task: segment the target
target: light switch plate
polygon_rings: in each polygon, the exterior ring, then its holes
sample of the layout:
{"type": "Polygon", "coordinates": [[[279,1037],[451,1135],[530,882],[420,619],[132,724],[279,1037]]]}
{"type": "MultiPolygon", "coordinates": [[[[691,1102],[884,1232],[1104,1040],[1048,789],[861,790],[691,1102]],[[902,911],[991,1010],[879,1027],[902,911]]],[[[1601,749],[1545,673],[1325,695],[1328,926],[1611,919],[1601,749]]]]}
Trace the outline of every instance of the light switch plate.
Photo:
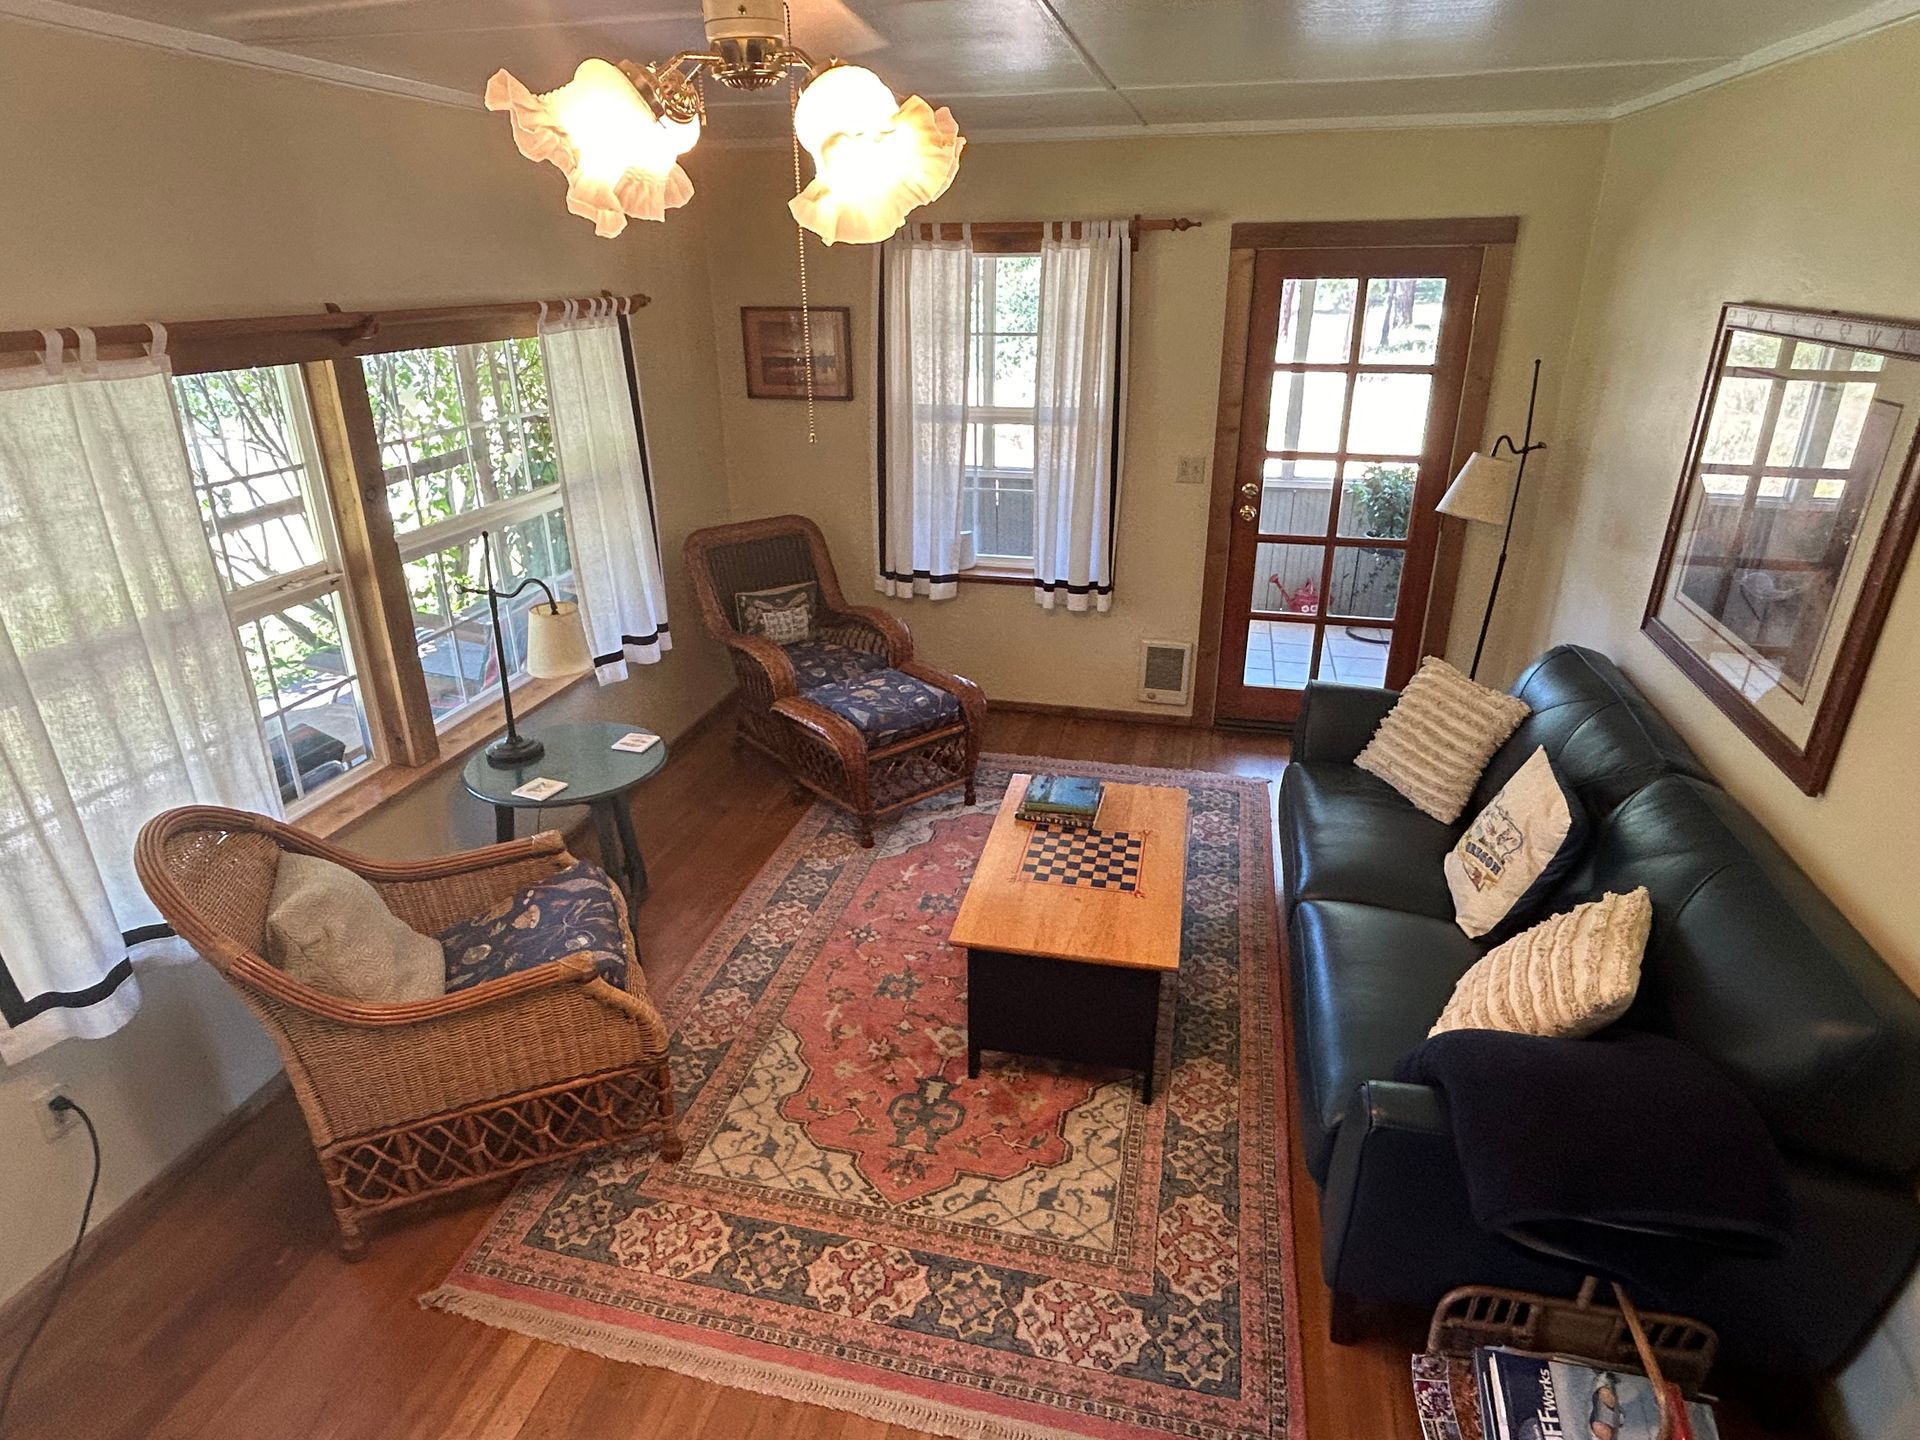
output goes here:
{"type": "Polygon", "coordinates": [[[1200,485],[1205,483],[1207,472],[1207,461],[1205,456],[1181,456],[1177,462],[1176,483],[1184,485],[1200,485]]]}

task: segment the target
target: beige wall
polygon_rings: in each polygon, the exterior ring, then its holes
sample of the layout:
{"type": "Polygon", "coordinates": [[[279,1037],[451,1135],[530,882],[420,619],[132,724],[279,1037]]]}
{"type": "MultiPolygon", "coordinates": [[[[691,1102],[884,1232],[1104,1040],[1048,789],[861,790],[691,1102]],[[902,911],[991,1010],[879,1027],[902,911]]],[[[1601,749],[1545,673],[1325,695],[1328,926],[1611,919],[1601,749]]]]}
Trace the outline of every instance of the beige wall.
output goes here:
{"type": "MultiPolygon", "coordinates": [[[[714,321],[733,510],[741,518],[798,509],[823,524],[849,592],[895,608],[911,623],[921,651],[979,681],[993,698],[1166,712],[1136,701],[1139,640],[1198,638],[1208,488],[1173,483],[1179,456],[1212,457],[1230,225],[1236,220],[1391,219],[1518,214],[1523,222],[1490,417],[1492,431],[1521,424],[1530,359],[1544,355],[1542,418],[1549,426],[1575,308],[1606,137],[1601,127],[1536,127],[970,146],[955,186],[928,215],[972,220],[1178,214],[1204,220],[1201,230],[1147,237],[1137,257],[1129,423],[1114,606],[1107,616],[1040,611],[1025,589],[967,584],[950,603],[882,601],[872,590],[871,281],[874,252],[866,247],[808,247],[813,301],[854,307],[858,376],[855,402],[819,405],[818,446],[806,445],[804,407],[793,401],[746,400],[738,312],[741,305],[798,303],[794,231],[783,207],[792,190],[789,158],[772,150],[721,152],[701,160],[692,210],[708,205],[714,321]]],[[[1495,549],[1492,536],[1476,530],[1470,538],[1452,651],[1469,653],[1495,549]]],[[[1534,505],[1547,503],[1556,477],[1550,464],[1529,473],[1534,505]]]]}
{"type": "MultiPolygon", "coordinates": [[[[1912,141],[1920,122],[1920,26],[1906,26],[1620,122],[1614,126],[1561,423],[1554,430],[1565,502],[1556,524],[1540,533],[1542,559],[1516,596],[1515,614],[1536,617],[1528,649],[1556,639],[1584,642],[1614,655],[1728,787],[1761,820],[1913,985],[1920,986],[1920,892],[1912,873],[1920,837],[1920,581],[1908,566],[1825,796],[1805,798],[1638,631],[1722,301],[1759,300],[1911,316],[1920,311],[1920,155],[1912,141]]],[[[1836,1387],[1837,1418],[1845,1432],[1885,1440],[1920,1429],[1920,1288],[1914,1287],[1836,1387]]]]}
{"type": "MultiPolygon", "coordinates": [[[[699,215],[607,245],[563,210],[559,175],[518,159],[497,119],[0,21],[0,196],[0,327],[275,313],[321,305],[412,305],[641,289],[656,301],[635,321],[665,547],[674,554],[686,529],[724,518],[727,497],[714,416],[711,313],[699,215]]],[[[261,1031],[205,965],[144,968],[144,1005],[130,1026],[107,1041],[69,1043],[0,1073],[1,1298],[42,1270],[69,1241],[86,1180],[84,1140],[45,1143],[31,1109],[36,1091],[63,1082],[99,1123],[107,1155],[100,1214],[111,1210],[274,1074],[278,1061],[261,1031]]],[[[725,693],[726,673],[678,591],[671,597],[681,647],[622,686],[595,692],[590,685],[555,705],[677,730],[725,693]]],[[[367,849],[416,855],[491,836],[484,812],[443,781],[391,806],[365,827],[367,849]]]]}

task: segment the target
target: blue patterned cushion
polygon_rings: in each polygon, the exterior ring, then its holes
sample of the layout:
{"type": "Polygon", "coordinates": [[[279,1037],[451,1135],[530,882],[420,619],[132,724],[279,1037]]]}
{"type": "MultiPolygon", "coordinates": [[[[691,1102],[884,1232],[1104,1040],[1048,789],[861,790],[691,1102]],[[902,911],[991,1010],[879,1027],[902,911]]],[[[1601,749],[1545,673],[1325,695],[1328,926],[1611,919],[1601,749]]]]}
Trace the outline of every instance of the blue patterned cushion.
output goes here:
{"type": "Polygon", "coordinates": [[[957,698],[948,692],[888,667],[841,682],[819,686],[806,691],[804,696],[850,721],[862,732],[871,750],[958,720],[961,711],[957,698]]]}
{"type": "Polygon", "coordinates": [[[536,884],[521,889],[483,913],[451,925],[438,936],[445,950],[446,993],[453,993],[491,979],[527,970],[546,962],[584,953],[591,958],[599,975],[613,985],[624,987],[627,961],[621,906],[605,872],[584,860],[536,884]]]}
{"type": "Polygon", "coordinates": [[[886,668],[886,656],[827,641],[811,640],[783,647],[794,667],[799,689],[805,691],[817,686],[839,683],[862,674],[886,668]]]}

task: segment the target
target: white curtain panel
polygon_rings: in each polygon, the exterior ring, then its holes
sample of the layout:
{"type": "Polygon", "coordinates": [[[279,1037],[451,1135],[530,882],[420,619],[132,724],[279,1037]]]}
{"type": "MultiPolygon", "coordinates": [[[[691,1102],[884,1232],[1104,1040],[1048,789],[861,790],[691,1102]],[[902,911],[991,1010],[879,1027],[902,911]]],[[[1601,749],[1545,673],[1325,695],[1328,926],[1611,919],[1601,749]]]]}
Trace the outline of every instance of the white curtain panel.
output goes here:
{"type": "Polygon", "coordinates": [[[1111,605],[1114,531],[1124,438],[1131,251],[1129,224],[1123,220],[1048,223],[1042,240],[1036,406],[1034,596],[1041,606],[1105,612],[1111,605]]]}
{"type": "Polygon", "coordinates": [[[921,595],[938,600],[956,596],[958,573],[971,563],[961,531],[967,401],[968,331],[971,308],[972,246],[970,226],[955,240],[940,240],[936,227],[915,225],[901,231],[883,245],[879,283],[886,352],[883,358],[882,440],[877,450],[883,478],[877,488],[878,590],[898,598],[921,595]]]}
{"type": "Polygon", "coordinates": [[[646,458],[618,316],[604,310],[582,317],[572,315],[540,327],[554,435],[577,596],[598,679],[603,685],[626,679],[628,662],[654,663],[671,647],[663,569],[658,546],[646,458]]]}
{"type": "Polygon", "coordinates": [[[13,1064],[67,1037],[103,1037],[126,1023],[138,1005],[132,958],[162,948],[178,953],[132,872],[132,851],[139,828],[155,813],[181,804],[214,803],[278,815],[281,801],[263,747],[254,693],[225,604],[199,511],[164,356],[96,363],[91,336],[82,331],[82,360],[61,362],[56,344],[44,365],[0,373],[0,1022],[0,1060],[13,1064]]]}

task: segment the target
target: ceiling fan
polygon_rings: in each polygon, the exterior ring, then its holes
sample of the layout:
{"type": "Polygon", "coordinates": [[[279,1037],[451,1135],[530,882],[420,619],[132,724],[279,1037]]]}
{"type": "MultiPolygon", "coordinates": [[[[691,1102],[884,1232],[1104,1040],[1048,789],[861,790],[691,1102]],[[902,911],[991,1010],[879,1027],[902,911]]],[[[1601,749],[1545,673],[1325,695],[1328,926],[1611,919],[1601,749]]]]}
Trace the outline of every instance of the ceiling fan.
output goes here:
{"type": "Polygon", "coordinates": [[[786,78],[795,88],[792,116],[798,193],[788,202],[795,221],[827,243],[874,243],[896,233],[909,211],[938,197],[952,184],[965,143],[950,112],[911,95],[903,103],[871,69],[834,60],[819,62],[792,43],[783,0],[701,0],[708,48],[649,63],[584,59],[567,85],[536,95],[504,68],[490,78],[485,97],[487,108],[508,113],[517,147],[527,158],[556,165],[568,178],[567,206],[607,238],[621,233],[629,218],[658,220],[690,199],[694,189],[678,159],[696,144],[706,119],[705,81],[742,93],[768,90],[786,78]],[[814,179],[799,188],[798,148],[804,148],[814,161],[814,179]]]}

